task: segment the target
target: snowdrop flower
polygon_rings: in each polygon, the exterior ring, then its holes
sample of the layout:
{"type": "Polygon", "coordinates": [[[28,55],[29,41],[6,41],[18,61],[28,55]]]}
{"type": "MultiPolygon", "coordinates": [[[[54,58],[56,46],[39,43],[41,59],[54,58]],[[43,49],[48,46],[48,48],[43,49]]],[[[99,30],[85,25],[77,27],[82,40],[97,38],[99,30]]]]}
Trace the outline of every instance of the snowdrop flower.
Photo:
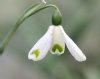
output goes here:
{"type": "Polygon", "coordinates": [[[41,60],[46,56],[49,51],[53,54],[55,54],[60,55],[64,53],[65,49],[65,45],[66,45],[69,51],[76,60],[80,62],[83,61],[87,60],[86,59],[86,57],[79,48],[73,41],[65,32],[62,26],[61,25],[61,15],[58,10],[56,11],[55,12],[52,18],[52,25],[50,26],[49,27],[47,31],[37,42],[32,48],[29,52],[28,57],[28,59],[36,61],[41,60]]]}
{"type": "Polygon", "coordinates": [[[38,42],[33,46],[28,55],[28,58],[32,60],[36,61],[40,60],[44,58],[48,52],[49,51],[53,54],[55,54],[60,55],[64,53],[65,47],[65,43],[66,45],[68,48],[68,49],[72,55],[76,60],[82,62],[80,61],[85,61],[86,59],[85,55],[84,55],[80,49],[78,47],[72,40],[65,32],[62,26],[60,24],[59,26],[51,25],[50,27],[49,25],[48,31],[44,34],[45,35],[41,37],[39,41],[38,39],[38,42]]]}

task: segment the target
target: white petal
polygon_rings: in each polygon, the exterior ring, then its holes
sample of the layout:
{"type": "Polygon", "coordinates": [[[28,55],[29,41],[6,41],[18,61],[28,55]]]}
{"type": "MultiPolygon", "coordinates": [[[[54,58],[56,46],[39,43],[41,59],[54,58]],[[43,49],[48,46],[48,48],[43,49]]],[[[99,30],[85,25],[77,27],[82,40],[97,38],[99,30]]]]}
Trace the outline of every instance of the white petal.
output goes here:
{"type": "Polygon", "coordinates": [[[61,29],[65,39],[65,42],[70,52],[75,59],[80,62],[83,61],[87,60],[86,59],[86,57],[79,48],[73,41],[65,32],[62,26],[60,26],[61,29]]]}
{"type": "Polygon", "coordinates": [[[61,30],[59,26],[54,26],[55,28],[54,27],[53,40],[51,49],[51,53],[54,54],[59,54],[57,55],[63,54],[65,49],[65,45],[64,41],[61,30]]]}
{"type": "Polygon", "coordinates": [[[44,36],[41,37],[39,41],[38,39],[38,41],[32,48],[29,52],[28,56],[28,60],[29,59],[36,61],[43,59],[46,55],[50,49],[52,43],[52,39],[53,35],[54,26],[50,26],[48,30],[44,35],[44,36]]]}

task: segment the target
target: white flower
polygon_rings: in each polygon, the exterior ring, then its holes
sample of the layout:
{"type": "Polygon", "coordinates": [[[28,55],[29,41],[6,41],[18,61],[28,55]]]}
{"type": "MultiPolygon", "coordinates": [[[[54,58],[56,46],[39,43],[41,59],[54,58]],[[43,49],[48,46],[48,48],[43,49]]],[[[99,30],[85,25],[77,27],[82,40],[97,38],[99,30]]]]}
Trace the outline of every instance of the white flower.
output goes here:
{"type": "Polygon", "coordinates": [[[66,45],[68,48],[68,49],[72,55],[77,61],[82,62],[80,61],[85,61],[86,59],[86,57],[79,48],[72,40],[65,32],[62,26],[61,25],[57,26],[52,25],[50,26],[49,27],[48,31],[44,34],[45,35],[41,37],[39,41],[38,39],[38,41],[32,48],[29,52],[28,56],[28,60],[29,59],[36,61],[40,60],[44,58],[48,52],[49,51],[53,54],[55,54],[60,55],[64,53],[65,47],[65,43],[66,45]]]}

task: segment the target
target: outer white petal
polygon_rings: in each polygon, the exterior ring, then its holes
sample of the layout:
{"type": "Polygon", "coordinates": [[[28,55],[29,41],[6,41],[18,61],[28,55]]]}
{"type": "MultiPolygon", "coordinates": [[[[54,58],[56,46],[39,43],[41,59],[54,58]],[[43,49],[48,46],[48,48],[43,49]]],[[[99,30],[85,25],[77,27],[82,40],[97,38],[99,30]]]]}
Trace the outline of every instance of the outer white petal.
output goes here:
{"type": "Polygon", "coordinates": [[[83,61],[87,60],[86,59],[86,57],[79,48],[73,41],[65,32],[62,26],[60,26],[61,29],[64,36],[65,42],[70,52],[75,59],[80,62],[83,61]]]}
{"type": "Polygon", "coordinates": [[[38,39],[38,41],[32,48],[29,52],[28,56],[28,60],[29,59],[36,61],[43,59],[46,55],[50,49],[52,43],[52,39],[53,35],[51,34],[53,34],[54,26],[50,26],[48,30],[44,35],[44,36],[41,37],[39,41],[38,39]],[[39,52],[37,57],[36,54],[33,53],[33,51],[34,51],[38,51],[39,52]]]}
{"type": "Polygon", "coordinates": [[[54,26],[55,28],[54,27],[53,40],[51,50],[50,52],[53,54],[59,54],[57,55],[63,54],[65,49],[65,45],[64,41],[61,30],[59,26],[54,26]]]}

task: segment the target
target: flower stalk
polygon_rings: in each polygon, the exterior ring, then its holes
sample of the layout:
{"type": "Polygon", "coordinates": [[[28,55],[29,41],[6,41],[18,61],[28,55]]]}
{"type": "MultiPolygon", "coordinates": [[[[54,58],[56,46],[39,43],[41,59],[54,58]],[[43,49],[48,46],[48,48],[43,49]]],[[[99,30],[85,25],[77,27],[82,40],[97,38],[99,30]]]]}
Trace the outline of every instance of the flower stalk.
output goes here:
{"type": "Polygon", "coordinates": [[[19,18],[14,27],[13,26],[9,32],[0,45],[0,53],[2,53],[9,42],[16,31],[23,22],[31,16],[39,12],[44,9],[49,8],[47,7],[52,7],[56,9],[57,12],[60,12],[57,6],[56,6],[52,4],[46,5],[46,4],[45,0],[43,0],[42,3],[40,3],[33,5],[25,11],[25,13],[19,18]],[[42,5],[45,4],[45,6],[42,5]],[[42,6],[44,7],[41,7],[42,6]]]}

